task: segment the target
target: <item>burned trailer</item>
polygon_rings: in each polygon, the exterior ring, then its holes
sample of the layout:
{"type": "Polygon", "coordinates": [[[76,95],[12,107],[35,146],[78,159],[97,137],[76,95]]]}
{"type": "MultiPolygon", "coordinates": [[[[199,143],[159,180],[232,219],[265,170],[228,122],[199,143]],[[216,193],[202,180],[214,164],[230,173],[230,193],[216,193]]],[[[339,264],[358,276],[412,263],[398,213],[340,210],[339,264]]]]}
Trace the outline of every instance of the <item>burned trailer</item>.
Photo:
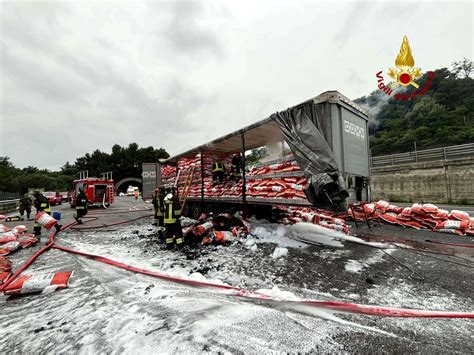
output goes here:
{"type": "Polygon", "coordinates": [[[300,104],[274,114],[267,118],[210,142],[169,158],[162,162],[160,181],[167,187],[176,185],[179,193],[186,193],[186,214],[195,219],[201,212],[231,209],[242,209],[258,215],[265,215],[276,205],[304,206],[339,211],[347,209],[347,203],[370,199],[369,184],[370,172],[369,163],[368,128],[368,116],[357,105],[337,91],[328,91],[300,104]],[[244,167],[239,183],[226,182],[213,185],[211,167],[213,162],[223,162],[225,167],[229,167],[233,155],[240,152],[244,167]],[[253,149],[266,148],[267,160],[253,165],[245,164],[253,149]]]}

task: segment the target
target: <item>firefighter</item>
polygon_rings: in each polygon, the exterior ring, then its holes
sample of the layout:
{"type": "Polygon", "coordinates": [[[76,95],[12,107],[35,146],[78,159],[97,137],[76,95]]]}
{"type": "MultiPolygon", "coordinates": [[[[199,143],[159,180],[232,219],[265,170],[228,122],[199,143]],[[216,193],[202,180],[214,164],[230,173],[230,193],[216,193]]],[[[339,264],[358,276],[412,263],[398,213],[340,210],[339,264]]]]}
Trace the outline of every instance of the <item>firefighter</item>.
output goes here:
{"type": "Polygon", "coordinates": [[[224,164],[222,162],[218,161],[214,161],[211,168],[212,174],[213,184],[222,183],[223,183],[225,174],[224,164]]]}
{"type": "Polygon", "coordinates": [[[31,209],[32,205],[32,201],[30,197],[25,193],[21,199],[20,198],[19,212],[22,217],[23,217],[25,211],[26,211],[26,215],[28,220],[30,220],[31,209]]]}
{"type": "Polygon", "coordinates": [[[174,189],[168,191],[167,195],[164,198],[164,215],[165,237],[165,242],[167,249],[172,249],[174,245],[180,250],[184,245],[184,238],[182,230],[180,221],[181,213],[181,208],[177,197],[174,189]]]}
{"type": "Polygon", "coordinates": [[[165,229],[164,222],[164,214],[163,216],[164,206],[165,191],[164,187],[160,187],[160,188],[155,190],[155,194],[153,196],[152,203],[154,207],[155,213],[155,221],[154,225],[156,225],[160,240],[164,238],[165,229]]]}
{"type": "Polygon", "coordinates": [[[87,213],[88,202],[89,202],[83,188],[79,188],[79,193],[76,198],[76,214],[75,219],[78,224],[82,224],[83,223],[81,218],[85,216],[87,213]]]}
{"type": "MultiPolygon", "coordinates": [[[[50,215],[51,215],[51,209],[47,198],[42,194],[38,191],[34,191],[33,195],[35,199],[34,201],[34,205],[36,209],[37,214],[42,211],[50,215]]],[[[41,224],[40,224],[35,221],[33,225],[33,229],[35,237],[36,236],[40,236],[42,227],[41,224]]]]}
{"type": "Polygon", "coordinates": [[[234,155],[231,162],[231,167],[230,176],[229,180],[233,181],[237,183],[240,180],[241,176],[242,162],[242,158],[240,152],[239,152],[235,154],[234,155]]]}
{"type": "Polygon", "coordinates": [[[155,221],[154,225],[157,225],[158,216],[159,204],[159,198],[158,193],[159,195],[159,190],[160,189],[156,188],[154,194],[152,194],[152,204],[154,208],[154,217],[155,221]]]}

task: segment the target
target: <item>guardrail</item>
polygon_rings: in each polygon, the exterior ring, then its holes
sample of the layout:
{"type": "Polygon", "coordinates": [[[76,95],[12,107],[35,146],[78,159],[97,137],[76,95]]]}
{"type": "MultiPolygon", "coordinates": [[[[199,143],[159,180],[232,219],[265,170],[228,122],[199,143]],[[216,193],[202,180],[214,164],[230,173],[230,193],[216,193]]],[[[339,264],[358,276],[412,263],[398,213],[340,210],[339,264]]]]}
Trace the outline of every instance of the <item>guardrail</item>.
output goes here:
{"type": "Polygon", "coordinates": [[[20,194],[18,193],[10,192],[6,192],[0,191],[0,201],[16,199],[20,197],[20,194]]]}
{"type": "Polygon", "coordinates": [[[375,167],[390,166],[404,164],[442,160],[446,160],[457,159],[465,157],[474,157],[474,143],[469,143],[460,145],[437,148],[430,149],[390,155],[379,156],[371,158],[371,167],[375,167]]]}
{"type": "Polygon", "coordinates": [[[0,201],[0,213],[3,213],[12,211],[16,210],[16,208],[19,204],[20,199],[14,199],[10,200],[6,200],[0,201]]]}

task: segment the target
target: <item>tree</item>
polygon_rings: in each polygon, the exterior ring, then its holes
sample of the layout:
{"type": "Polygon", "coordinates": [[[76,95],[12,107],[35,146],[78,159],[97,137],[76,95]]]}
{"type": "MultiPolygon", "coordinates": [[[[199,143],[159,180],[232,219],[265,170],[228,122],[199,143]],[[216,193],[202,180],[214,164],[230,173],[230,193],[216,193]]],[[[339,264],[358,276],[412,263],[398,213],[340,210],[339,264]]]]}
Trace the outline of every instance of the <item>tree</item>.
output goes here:
{"type": "Polygon", "coordinates": [[[65,175],[74,175],[78,172],[75,167],[68,162],[66,162],[61,168],[61,173],[65,175]]]}
{"type": "Polygon", "coordinates": [[[112,171],[114,180],[118,181],[126,177],[134,177],[141,178],[142,163],[149,162],[156,162],[162,158],[168,158],[169,154],[162,148],[156,149],[151,146],[141,149],[137,143],[130,143],[127,147],[123,147],[117,144],[113,145],[111,154],[106,153],[96,149],[92,154],[87,153],[83,157],[77,158],[73,168],[77,171],[89,170],[89,176],[99,176],[102,172],[112,171]]]}
{"type": "Polygon", "coordinates": [[[455,78],[469,78],[471,74],[473,71],[473,62],[467,58],[463,58],[462,60],[455,62],[453,62],[452,67],[453,67],[451,71],[453,74],[455,78]]]}
{"type": "MultiPolygon", "coordinates": [[[[445,68],[435,70],[435,76],[428,90],[424,95],[413,100],[402,101],[391,98],[377,90],[354,101],[363,106],[369,113],[371,124],[369,128],[370,138],[370,147],[374,156],[379,155],[411,151],[414,149],[413,142],[417,142],[418,149],[474,142],[474,116],[474,81],[470,76],[472,72],[472,62],[466,59],[456,62],[452,71],[445,68]]],[[[420,87],[424,87],[428,79],[428,75],[426,74],[416,81],[420,87]]],[[[410,87],[403,89],[403,92],[410,93],[417,89],[410,87]]]]}
{"type": "Polygon", "coordinates": [[[265,157],[266,153],[266,148],[264,147],[260,147],[262,148],[252,149],[250,154],[245,157],[245,162],[246,166],[250,166],[258,163],[265,157]]]}
{"type": "Polygon", "coordinates": [[[0,191],[13,192],[25,192],[30,188],[43,188],[46,190],[67,190],[73,180],[78,178],[77,172],[87,170],[89,170],[89,176],[99,176],[104,172],[112,171],[114,180],[119,180],[126,177],[141,177],[142,163],[149,162],[156,162],[160,159],[170,157],[164,148],[155,149],[151,146],[144,148],[139,148],[137,143],[132,143],[127,147],[122,147],[116,144],[112,148],[112,153],[108,154],[97,149],[90,153],[86,153],[84,156],[77,158],[74,164],[66,162],[58,172],[51,172],[46,169],[41,169],[31,166],[21,169],[16,169],[8,157],[0,157],[0,191]]]}
{"type": "Polygon", "coordinates": [[[27,167],[22,169],[22,171],[26,174],[32,174],[40,172],[38,171],[40,170],[36,167],[30,166],[27,167]]]}

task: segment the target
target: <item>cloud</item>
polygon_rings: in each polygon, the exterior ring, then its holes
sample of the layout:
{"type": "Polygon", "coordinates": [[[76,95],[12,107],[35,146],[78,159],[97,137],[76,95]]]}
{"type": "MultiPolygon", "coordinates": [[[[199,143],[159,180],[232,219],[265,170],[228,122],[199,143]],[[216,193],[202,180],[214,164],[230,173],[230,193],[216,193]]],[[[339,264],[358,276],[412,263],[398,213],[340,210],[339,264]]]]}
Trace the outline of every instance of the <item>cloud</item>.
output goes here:
{"type": "MultiPolygon", "coordinates": [[[[373,9],[374,4],[364,1],[353,2],[349,11],[346,10],[339,12],[338,16],[340,17],[339,20],[342,24],[335,33],[333,37],[334,42],[340,47],[352,39],[354,34],[357,33],[354,28],[362,27],[367,24],[366,20],[368,16],[370,16],[373,9]]],[[[347,3],[345,7],[347,10],[347,3]]]]}
{"type": "Polygon", "coordinates": [[[171,19],[169,23],[164,29],[163,33],[173,48],[179,53],[190,55],[205,51],[213,54],[217,56],[223,55],[224,49],[221,44],[218,35],[200,21],[205,13],[205,3],[201,3],[196,1],[174,1],[171,5],[171,19]]]}
{"type": "Polygon", "coordinates": [[[110,151],[113,144],[128,145],[131,141],[143,146],[163,147],[173,155],[204,143],[330,89],[336,89],[352,99],[368,94],[376,88],[375,73],[392,65],[404,34],[409,36],[416,62],[422,69],[449,66],[453,61],[472,55],[472,6],[468,4],[446,3],[422,3],[418,6],[335,2],[331,4],[287,1],[252,1],[226,2],[208,1],[25,2],[3,2],[0,26],[0,155],[8,155],[17,166],[35,165],[42,168],[57,169],[65,163],[96,149],[110,151]],[[406,18],[410,23],[423,20],[424,26],[406,26],[406,18]]]}

